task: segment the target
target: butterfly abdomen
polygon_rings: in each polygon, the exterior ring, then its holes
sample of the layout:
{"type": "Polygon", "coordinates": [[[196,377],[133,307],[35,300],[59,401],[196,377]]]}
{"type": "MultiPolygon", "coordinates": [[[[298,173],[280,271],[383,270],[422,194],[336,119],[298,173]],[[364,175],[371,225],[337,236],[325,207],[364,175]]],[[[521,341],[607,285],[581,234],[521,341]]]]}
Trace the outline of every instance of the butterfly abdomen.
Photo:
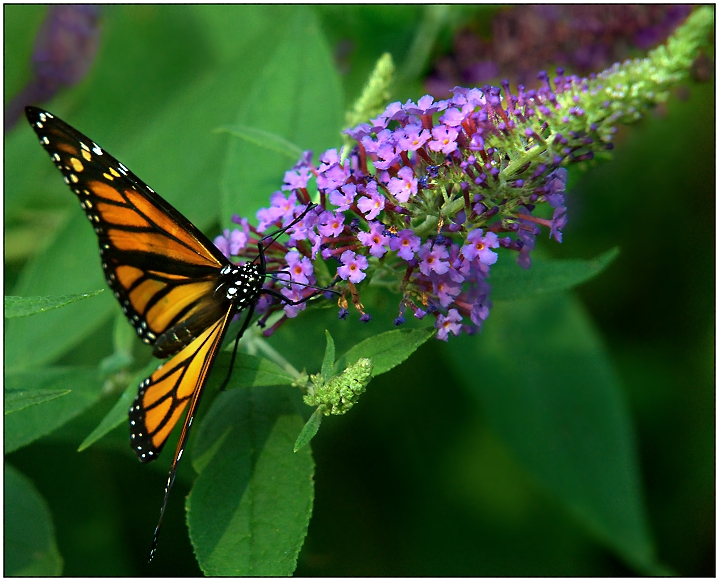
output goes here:
{"type": "Polygon", "coordinates": [[[229,309],[229,302],[225,300],[206,299],[198,303],[189,314],[178,323],[168,329],[156,339],[153,350],[153,356],[162,359],[172,356],[194,340],[206,329],[221,317],[229,309]]]}

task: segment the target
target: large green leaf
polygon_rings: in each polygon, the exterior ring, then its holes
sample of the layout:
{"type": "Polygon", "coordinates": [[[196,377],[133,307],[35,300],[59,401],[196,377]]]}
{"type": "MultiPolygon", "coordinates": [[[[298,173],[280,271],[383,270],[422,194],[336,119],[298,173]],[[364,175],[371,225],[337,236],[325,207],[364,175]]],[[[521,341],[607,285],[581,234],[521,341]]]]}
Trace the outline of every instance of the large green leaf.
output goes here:
{"type": "MultiPolygon", "coordinates": [[[[277,43],[283,36],[285,23],[292,20],[295,7],[275,4],[271,6],[261,5],[216,5],[200,4],[193,7],[195,20],[203,22],[203,27],[207,32],[207,42],[211,44],[214,55],[221,62],[239,64],[238,58],[243,59],[267,55],[267,47],[277,43]],[[259,48],[258,54],[253,52],[259,48]],[[242,34],[237,33],[241,28],[242,34]]],[[[250,77],[254,62],[246,62],[245,67],[250,77]]]]}
{"type": "Polygon", "coordinates": [[[34,405],[5,416],[5,452],[9,453],[46,435],[63,425],[96,402],[102,396],[102,383],[96,368],[82,367],[70,367],[66,368],[45,368],[29,371],[5,372],[5,389],[11,392],[44,390],[72,390],[69,394],[46,402],[41,405],[34,405]]]}
{"type": "Polygon", "coordinates": [[[47,389],[33,389],[35,390],[22,389],[16,390],[5,388],[4,414],[6,415],[24,409],[33,405],[37,405],[71,393],[70,389],[55,388],[47,389]]]}
{"type": "Polygon", "coordinates": [[[373,364],[373,376],[377,376],[390,370],[403,362],[418,348],[436,333],[436,328],[424,328],[411,330],[405,329],[389,331],[364,340],[347,351],[335,364],[335,372],[340,372],[348,365],[363,357],[371,359],[373,364]]]}
{"type": "Polygon", "coordinates": [[[302,153],[302,149],[278,135],[252,127],[240,125],[230,125],[217,129],[218,133],[227,133],[232,136],[243,140],[258,150],[265,150],[285,157],[287,165],[292,165],[298,160],[302,153]]]}
{"type": "Polygon", "coordinates": [[[51,515],[46,503],[31,481],[12,466],[5,463],[4,496],[4,576],[30,576],[37,577],[56,576],[61,574],[63,562],[57,547],[51,515]]]}
{"type": "Polygon", "coordinates": [[[47,7],[42,5],[7,5],[4,11],[4,43],[13,49],[8,50],[4,56],[4,96],[6,104],[19,92],[30,77],[30,71],[28,65],[30,61],[33,48],[33,36],[46,12],[47,7]]]}
{"type": "Polygon", "coordinates": [[[491,298],[496,301],[520,299],[543,294],[568,290],[591,279],[603,271],[619,254],[619,248],[614,248],[591,260],[573,259],[552,259],[542,258],[538,253],[534,254],[531,268],[527,270],[520,267],[514,261],[500,260],[492,267],[489,280],[492,287],[491,298]]]}
{"type": "MultiPolygon", "coordinates": [[[[86,78],[76,87],[59,93],[48,108],[100,143],[144,179],[148,179],[142,165],[137,166],[137,145],[152,129],[153,123],[171,99],[213,69],[214,63],[200,23],[191,7],[175,6],[164,10],[147,6],[103,6],[102,39],[95,61],[86,78]],[[132,81],[129,86],[127,77],[117,71],[132,71],[132,81]]],[[[38,154],[37,138],[22,119],[14,131],[19,141],[6,151],[6,177],[10,186],[5,189],[6,215],[15,216],[21,208],[52,202],[69,206],[72,200],[66,187],[49,161],[38,154]]],[[[164,144],[170,150],[182,143],[176,141],[164,144]]],[[[145,165],[151,166],[155,156],[149,156],[145,165]]]]}
{"type": "Polygon", "coordinates": [[[284,387],[263,387],[230,390],[218,395],[204,420],[193,451],[193,464],[201,471],[187,500],[187,517],[191,538],[199,564],[207,575],[242,576],[275,576],[292,574],[306,534],[314,498],[313,479],[314,464],[308,446],[295,454],[293,446],[304,422],[298,410],[302,407],[299,391],[284,387]]]}
{"type": "MultiPolygon", "coordinates": [[[[11,319],[6,322],[5,369],[20,369],[24,367],[34,367],[51,362],[100,326],[116,306],[116,302],[111,293],[102,293],[91,301],[79,301],[45,313],[40,317],[27,317],[11,319]]],[[[106,287],[99,259],[95,236],[79,208],[58,232],[47,249],[28,262],[13,293],[20,296],[55,295],[69,295],[106,287]]]]}
{"type": "Polygon", "coordinates": [[[645,574],[658,572],[646,518],[631,419],[615,373],[600,340],[576,299],[561,294],[540,299],[497,304],[480,337],[458,339],[445,349],[465,387],[483,405],[489,422],[510,447],[524,466],[592,532],[632,565],[645,574]]]}
{"type": "Polygon", "coordinates": [[[31,315],[62,307],[77,301],[94,296],[101,293],[105,289],[100,289],[93,292],[59,296],[42,296],[26,297],[4,296],[4,318],[12,318],[31,315]]]}
{"type": "MultiPolygon", "coordinates": [[[[238,353],[232,367],[230,380],[227,386],[228,388],[235,387],[241,388],[277,385],[291,385],[295,378],[283,370],[276,364],[265,358],[242,353],[238,353]]],[[[230,371],[231,353],[224,352],[219,354],[214,365],[210,383],[210,389],[224,379],[230,371]]]]}
{"type": "MultiPolygon", "coordinates": [[[[263,58],[264,67],[236,121],[240,125],[273,135],[273,144],[279,138],[303,148],[320,152],[339,143],[343,112],[340,81],[332,60],[331,52],[318,26],[314,12],[306,7],[294,6],[287,24],[277,21],[277,26],[286,26],[285,33],[267,52],[273,56],[263,58]]],[[[280,189],[284,173],[292,166],[287,157],[243,139],[236,139],[230,142],[222,177],[223,201],[222,219],[226,224],[233,213],[247,214],[262,205],[267,205],[270,193],[280,189]]]]}
{"type": "Polygon", "coordinates": [[[118,426],[128,421],[128,410],[133,403],[138,391],[138,387],[140,383],[144,378],[149,376],[161,364],[156,360],[152,360],[144,368],[133,375],[126,388],[120,396],[115,404],[91,433],[83,440],[77,451],[83,451],[118,426]]]}

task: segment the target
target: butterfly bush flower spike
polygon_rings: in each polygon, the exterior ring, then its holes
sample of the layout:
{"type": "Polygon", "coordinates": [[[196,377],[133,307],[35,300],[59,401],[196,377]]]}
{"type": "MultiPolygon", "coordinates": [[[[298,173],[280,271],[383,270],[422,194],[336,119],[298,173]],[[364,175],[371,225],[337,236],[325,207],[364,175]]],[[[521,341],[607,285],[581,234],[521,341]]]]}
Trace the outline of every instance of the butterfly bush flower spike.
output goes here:
{"type": "MultiPolygon", "coordinates": [[[[617,125],[636,121],[650,108],[668,97],[668,90],[688,76],[692,62],[713,26],[713,11],[706,7],[696,10],[670,40],[643,59],[628,61],[587,77],[568,75],[560,68],[554,76],[539,72],[540,88],[511,87],[506,80],[498,87],[455,87],[450,98],[438,101],[428,94],[417,101],[395,102],[377,111],[377,101],[365,96],[367,117],[361,119],[357,105],[353,112],[354,125],[345,131],[345,148],[323,151],[316,166],[307,153],[285,177],[285,185],[271,197],[270,206],[257,212],[259,226],[244,233],[251,239],[290,222],[305,209],[315,188],[320,205],[303,219],[303,232],[290,234],[290,241],[266,252],[273,268],[291,273],[270,283],[291,290],[294,301],[309,295],[317,282],[310,261],[324,260],[335,279],[340,319],[348,318],[351,302],[364,322],[372,319],[359,298],[365,287],[380,284],[397,295],[398,305],[394,325],[404,324],[408,311],[419,319],[431,314],[440,340],[464,333],[478,332],[491,312],[491,271],[498,261],[516,260],[520,267],[529,268],[537,236],[543,234],[560,243],[569,218],[566,203],[567,167],[604,155],[612,148],[617,125]]],[[[218,242],[221,248],[252,248],[252,241],[226,232],[218,242]]],[[[386,92],[386,76],[369,82],[386,92]]],[[[284,308],[289,317],[294,311],[286,304],[269,307],[284,308]]]]}

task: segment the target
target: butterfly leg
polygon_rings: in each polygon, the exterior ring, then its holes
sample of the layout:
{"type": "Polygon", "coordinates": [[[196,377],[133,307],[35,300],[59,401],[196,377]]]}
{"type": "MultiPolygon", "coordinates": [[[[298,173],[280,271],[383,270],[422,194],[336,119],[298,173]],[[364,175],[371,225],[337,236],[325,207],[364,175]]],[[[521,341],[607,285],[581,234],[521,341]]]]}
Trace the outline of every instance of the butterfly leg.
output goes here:
{"type": "Polygon", "coordinates": [[[236,337],[228,373],[226,377],[223,381],[218,391],[224,391],[229,381],[231,376],[238,347],[239,341],[245,332],[254,313],[255,304],[251,304],[248,309],[248,311],[241,328],[236,337]]]}

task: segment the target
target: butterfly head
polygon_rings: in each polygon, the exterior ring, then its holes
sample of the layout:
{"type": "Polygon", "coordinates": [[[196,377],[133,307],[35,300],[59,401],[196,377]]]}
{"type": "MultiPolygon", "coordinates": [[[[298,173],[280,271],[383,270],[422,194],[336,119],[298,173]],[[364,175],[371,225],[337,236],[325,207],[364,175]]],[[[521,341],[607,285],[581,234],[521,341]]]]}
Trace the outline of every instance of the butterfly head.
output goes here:
{"type": "Polygon", "coordinates": [[[263,285],[265,276],[259,265],[249,262],[241,265],[227,264],[220,272],[220,278],[219,283],[215,290],[216,296],[224,298],[234,303],[237,308],[241,309],[253,303],[259,295],[263,285]]]}

